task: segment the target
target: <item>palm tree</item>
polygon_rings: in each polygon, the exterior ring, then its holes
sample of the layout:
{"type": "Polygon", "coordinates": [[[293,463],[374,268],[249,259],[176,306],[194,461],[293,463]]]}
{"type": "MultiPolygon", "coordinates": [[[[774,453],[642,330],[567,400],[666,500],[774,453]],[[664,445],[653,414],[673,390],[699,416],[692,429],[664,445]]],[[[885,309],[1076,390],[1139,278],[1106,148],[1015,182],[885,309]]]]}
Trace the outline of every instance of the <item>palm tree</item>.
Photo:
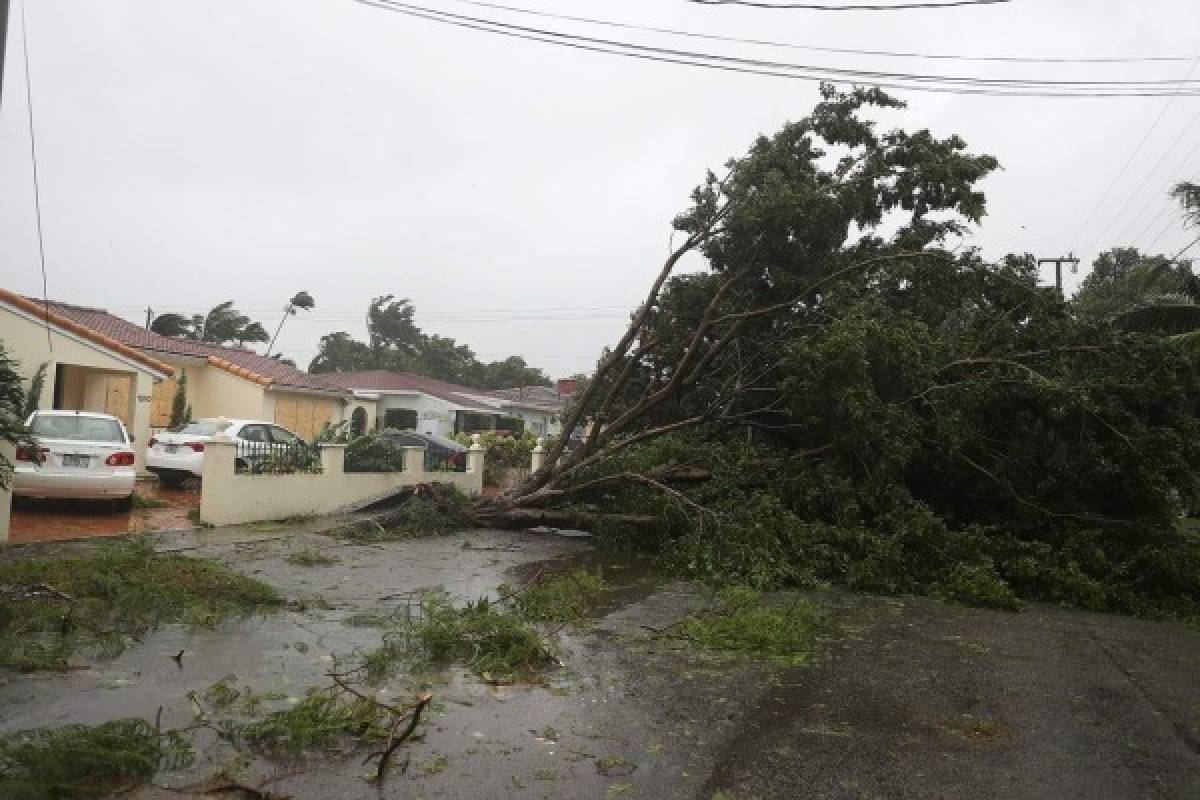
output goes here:
{"type": "Polygon", "coordinates": [[[1178,201],[1184,210],[1185,224],[1192,225],[1200,225],[1200,184],[1189,182],[1180,182],[1172,189],[1171,196],[1178,201]]]}
{"type": "MultiPolygon", "coordinates": [[[[1178,282],[1174,291],[1158,294],[1148,293],[1139,305],[1117,315],[1115,323],[1126,330],[1157,333],[1166,335],[1200,352],[1200,277],[1191,270],[1191,260],[1181,260],[1182,256],[1200,241],[1198,236],[1174,257],[1147,271],[1147,287],[1151,286],[1170,271],[1178,282]]],[[[1183,211],[1185,227],[1200,226],[1200,184],[1180,181],[1171,191],[1171,196],[1179,202],[1183,211]]]]}

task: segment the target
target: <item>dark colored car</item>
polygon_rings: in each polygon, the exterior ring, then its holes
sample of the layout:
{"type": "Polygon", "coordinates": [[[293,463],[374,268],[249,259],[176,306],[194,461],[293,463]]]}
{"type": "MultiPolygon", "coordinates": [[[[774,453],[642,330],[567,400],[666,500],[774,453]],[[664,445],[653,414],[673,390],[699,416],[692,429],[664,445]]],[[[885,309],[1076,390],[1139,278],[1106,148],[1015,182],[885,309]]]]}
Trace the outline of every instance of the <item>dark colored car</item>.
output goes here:
{"type": "Polygon", "coordinates": [[[414,431],[384,430],[378,436],[396,447],[416,446],[425,448],[425,471],[447,471],[462,472],[466,470],[468,448],[451,439],[433,434],[414,431]]]}

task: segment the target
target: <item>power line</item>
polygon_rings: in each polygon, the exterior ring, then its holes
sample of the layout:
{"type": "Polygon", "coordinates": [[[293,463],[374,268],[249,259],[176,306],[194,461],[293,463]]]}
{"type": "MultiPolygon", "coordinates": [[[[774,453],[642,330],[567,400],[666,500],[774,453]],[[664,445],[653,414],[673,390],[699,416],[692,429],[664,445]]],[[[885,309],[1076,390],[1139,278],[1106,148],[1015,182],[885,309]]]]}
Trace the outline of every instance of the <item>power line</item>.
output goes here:
{"type": "Polygon", "coordinates": [[[30,149],[35,205],[35,213],[40,265],[42,281],[46,333],[49,350],[53,352],[53,343],[49,323],[48,283],[45,260],[44,243],[37,158],[36,140],[29,60],[29,52],[27,34],[26,9],[27,2],[22,2],[21,7],[22,39],[27,104],[27,111],[30,141],[30,149]]]}
{"type": "MultiPolygon", "coordinates": [[[[1186,135],[1200,118],[1200,110],[1193,117],[1181,130],[1170,146],[1164,150],[1160,157],[1150,169],[1144,172],[1142,180],[1134,190],[1126,194],[1125,200],[1118,211],[1114,216],[1114,224],[1120,222],[1123,213],[1130,204],[1146,187],[1162,166],[1183,140],[1186,135]]],[[[1155,195],[1152,195],[1146,202],[1135,216],[1129,218],[1114,237],[1114,241],[1122,241],[1127,231],[1131,230],[1141,219],[1154,202],[1155,195]]]]}
{"type": "Polygon", "coordinates": [[[1200,236],[1196,236],[1188,246],[1183,248],[1180,252],[1176,253],[1174,258],[1170,259],[1174,261],[1180,260],[1180,255],[1182,255],[1197,245],[1200,245],[1200,236]]]}
{"type": "Polygon", "coordinates": [[[360,4],[434,22],[525,40],[541,42],[570,48],[659,62],[701,67],[723,71],[814,81],[849,81],[886,88],[968,95],[1064,98],[1079,97],[1168,97],[1168,90],[1189,95],[1200,95],[1200,89],[1191,88],[1185,93],[1180,81],[1066,81],[1023,79],[993,79],[838,68],[744,58],[630,43],[504,23],[496,20],[457,14],[391,0],[354,0],[360,4]]]}
{"type": "MultiPolygon", "coordinates": [[[[1072,238],[1069,249],[1073,250],[1076,242],[1090,224],[1113,190],[1128,170],[1134,160],[1156,129],[1178,94],[1174,93],[1164,102],[1157,115],[1127,158],[1104,192],[1099,196],[1081,225],[1072,238]]],[[[1200,63],[1200,53],[1193,58],[1192,63],[1181,84],[1188,80],[1200,63]]]]}
{"type": "MultiPolygon", "coordinates": [[[[1167,204],[1160,209],[1157,214],[1153,214],[1132,241],[1135,243],[1141,241],[1148,231],[1166,214],[1173,208],[1173,204],[1167,204]]],[[[1194,155],[1200,152],[1200,138],[1195,145],[1185,156],[1173,170],[1173,175],[1180,175],[1188,173],[1186,167],[1194,155]]],[[[1142,215],[1152,206],[1155,199],[1162,199],[1156,192],[1147,201],[1135,219],[1140,219],[1142,215]]],[[[1185,130],[1190,129],[1191,125],[1200,119],[1200,111],[1193,120],[1185,130]]],[[[1171,151],[1175,150],[1173,145],[1171,151]]]]}
{"type": "Polygon", "coordinates": [[[703,5],[729,5],[768,9],[792,10],[841,11],[886,11],[927,9],[946,9],[967,6],[978,6],[1010,3],[1012,0],[946,0],[946,2],[913,2],[888,5],[876,4],[861,4],[837,5],[802,3],[771,3],[754,0],[687,0],[693,3],[703,5]]]}
{"type": "Polygon", "coordinates": [[[1061,64],[1108,64],[1158,62],[1184,62],[1192,60],[1190,56],[1169,56],[1083,57],[1079,58],[1063,57],[977,56],[955,54],[938,54],[898,51],[844,48],[784,42],[773,40],[737,37],[645,25],[556,13],[478,0],[454,0],[468,5],[533,16],[621,29],[663,34],[705,40],[847,55],[858,55],[879,57],[976,62],[1023,63],[1038,64],[1052,63],[1061,64]]]}

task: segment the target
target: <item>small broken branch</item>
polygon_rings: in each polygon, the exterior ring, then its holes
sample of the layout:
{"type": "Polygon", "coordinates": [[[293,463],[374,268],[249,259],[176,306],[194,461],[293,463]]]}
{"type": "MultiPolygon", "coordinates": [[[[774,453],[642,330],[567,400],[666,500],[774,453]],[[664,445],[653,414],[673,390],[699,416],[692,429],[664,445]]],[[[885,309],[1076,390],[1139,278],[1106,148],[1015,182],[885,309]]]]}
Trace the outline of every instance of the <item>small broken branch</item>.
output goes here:
{"type": "Polygon", "coordinates": [[[392,755],[406,740],[410,738],[418,725],[422,714],[432,700],[432,694],[425,692],[418,696],[418,702],[411,710],[407,727],[399,736],[390,735],[388,742],[384,749],[369,756],[363,763],[367,763],[374,758],[380,758],[376,773],[375,780],[379,782],[383,780],[392,755]]]}

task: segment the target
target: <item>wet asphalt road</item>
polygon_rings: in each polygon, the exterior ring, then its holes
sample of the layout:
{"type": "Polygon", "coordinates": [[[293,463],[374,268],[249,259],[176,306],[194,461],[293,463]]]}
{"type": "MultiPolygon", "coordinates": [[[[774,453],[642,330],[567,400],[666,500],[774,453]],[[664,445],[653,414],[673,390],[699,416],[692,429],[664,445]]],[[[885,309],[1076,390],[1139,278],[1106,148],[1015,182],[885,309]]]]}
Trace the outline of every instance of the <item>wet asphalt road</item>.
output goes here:
{"type": "MultiPolygon", "coordinates": [[[[616,589],[590,628],[562,634],[562,667],[537,686],[490,687],[452,667],[437,675],[401,676],[380,691],[397,698],[429,686],[437,699],[419,738],[404,753],[408,769],[379,787],[364,781],[360,754],[314,756],[300,765],[249,764],[246,774],[257,780],[279,776],[268,788],[300,800],[335,798],[729,798],[1099,798],[1200,799],[1200,631],[1179,625],[1037,607],[1015,614],[967,609],[923,598],[881,598],[831,591],[812,595],[830,617],[830,634],[809,666],[781,668],[741,657],[700,652],[683,640],[654,634],[710,602],[701,587],[659,580],[638,563],[599,557],[616,589]]],[[[295,698],[320,681],[334,658],[377,644],[379,631],[345,624],[353,612],[387,610],[401,593],[439,585],[464,600],[542,568],[564,568],[599,558],[578,540],[488,531],[367,546],[348,545],[314,532],[264,527],[176,533],[159,538],[160,547],[213,558],[272,583],[306,608],[204,630],[167,626],[113,661],[66,675],[0,675],[0,730],[151,714],[161,704],[166,725],[183,725],[192,717],[188,695],[231,673],[258,691],[278,691],[295,698]],[[341,559],[333,566],[306,569],[286,562],[289,552],[315,546],[341,559]],[[189,652],[181,668],[167,657],[183,647],[189,652]]],[[[214,746],[189,771],[159,776],[158,783],[175,787],[193,784],[233,756],[214,746]]],[[[179,791],[146,787],[133,797],[180,798],[179,791]]]]}
{"type": "Polygon", "coordinates": [[[734,798],[1074,798],[1096,800],[1124,798],[1200,799],[1200,632],[1183,626],[1039,607],[1017,614],[962,609],[925,599],[892,600],[844,595],[835,602],[847,623],[860,625],[858,634],[831,645],[828,658],[791,676],[795,682],[767,691],[722,748],[701,797],[722,789],[734,798]]]}

